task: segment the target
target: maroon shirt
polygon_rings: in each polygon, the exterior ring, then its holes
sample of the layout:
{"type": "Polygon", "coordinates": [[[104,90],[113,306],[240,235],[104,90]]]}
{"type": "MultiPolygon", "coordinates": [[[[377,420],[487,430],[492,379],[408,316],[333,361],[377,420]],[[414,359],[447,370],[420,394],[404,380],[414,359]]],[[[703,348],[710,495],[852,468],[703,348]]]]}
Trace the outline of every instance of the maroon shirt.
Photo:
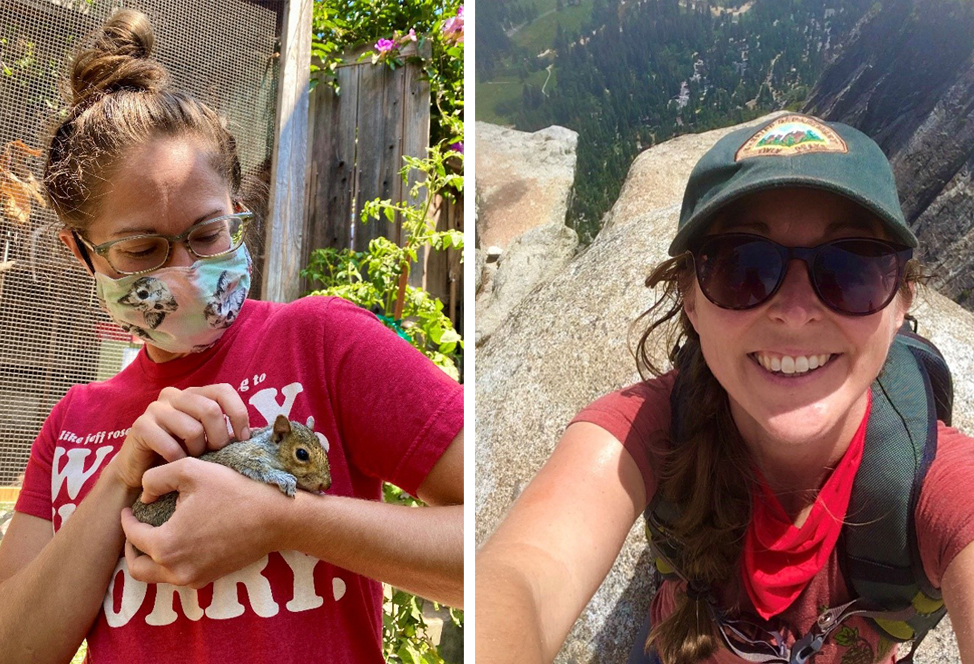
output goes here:
{"type": "MultiPolygon", "coordinates": [[[[971,498],[974,493],[974,440],[940,422],[938,426],[938,451],[926,477],[915,512],[918,545],[925,572],[934,586],[939,588],[941,578],[954,556],[974,540],[974,509],[971,498]]],[[[620,441],[639,467],[645,484],[647,505],[656,491],[657,479],[654,469],[659,468],[668,445],[671,417],[669,400],[676,373],[671,372],[657,379],[633,385],[602,397],[583,409],[572,421],[593,423],[605,429],[620,441]]],[[[852,597],[839,567],[837,554],[834,550],[826,564],[811,580],[793,604],[778,617],[786,623],[785,637],[789,645],[808,632],[822,610],[850,601],[852,597]]],[[[881,636],[861,618],[853,617],[833,632],[815,661],[823,663],[857,664],[895,661],[892,641],[881,636]]],[[[664,581],[652,602],[651,622],[657,624],[675,609],[676,581],[664,581]]],[[[725,606],[738,605],[744,610],[753,612],[753,605],[739,583],[723,590],[721,599],[725,606]]],[[[742,660],[724,647],[708,661],[723,664],[739,664],[742,660]]]]}
{"type": "MultiPolygon", "coordinates": [[[[310,297],[286,305],[247,300],[238,319],[212,349],[162,364],[152,363],[143,350],[132,364],[109,381],[73,387],[52,411],[33,447],[16,510],[51,521],[55,533],[93,486],[101,470],[120,448],[128,430],[165,385],[181,388],[218,383],[234,385],[248,409],[252,429],[271,424],[279,413],[304,424],[313,416],[313,428],[327,450],[333,482],[328,494],[380,500],[383,479],[413,494],[463,425],[463,388],[379,322],[372,314],[338,298],[310,297]]],[[[338,664],[380,664],[382,660],[382,589],[379,583],[298,552],[274,552],[250,566],[197,590],[165,584],[146,584],[131,578],[124,558],[120,557],[99,613],[87,637],[90,659],[97,664],[143,662],[330,662],[338,664]]]]}

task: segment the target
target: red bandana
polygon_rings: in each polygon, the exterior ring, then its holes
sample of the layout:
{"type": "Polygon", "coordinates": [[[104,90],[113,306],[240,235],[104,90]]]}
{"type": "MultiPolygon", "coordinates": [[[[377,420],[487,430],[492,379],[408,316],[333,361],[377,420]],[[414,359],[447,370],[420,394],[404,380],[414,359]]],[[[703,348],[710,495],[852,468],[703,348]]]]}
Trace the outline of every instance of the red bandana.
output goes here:
{"type": "Polygon", "coordinates": [[[765,619],[781,613],[791,605],[815,574],[823,567],[834,548],[847,512],[854,478],[861,462],[867,423],[871,407],[871,394],[869,394],[865,415],[847,450],[819,493],[807,519],[800,529],[795,526],[762,476],[757,472],[758,486],[753,497],[752,518],[746,533],[742,561],[744,585],[758,614],[765,619]]]}

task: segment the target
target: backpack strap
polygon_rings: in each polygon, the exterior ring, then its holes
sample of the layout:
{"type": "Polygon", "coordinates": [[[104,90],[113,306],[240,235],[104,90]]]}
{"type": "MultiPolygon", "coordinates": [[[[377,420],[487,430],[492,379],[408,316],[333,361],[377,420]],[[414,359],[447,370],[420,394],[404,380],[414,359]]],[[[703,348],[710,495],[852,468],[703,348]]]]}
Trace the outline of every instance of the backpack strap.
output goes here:
{"type": "Polygon", "coordinates": [[[938,418],[949,422],[952,400],[951,376],[942,356],[933,344],[908,330],[901,330],[894,340],[882,371],[872,386],[873,400],[862,463],[854,481],[847,519],[839,543],[844,574],[853,591],[876,610],[897,612],[912,608],[912,617],[897,620],[869,617],[870,622],[882,633],[894,640],[919,642],[946,612],[940,591],[932,586],[924,573],[916,539],[915,510],[926,473],[936,454],[938,418]]]}

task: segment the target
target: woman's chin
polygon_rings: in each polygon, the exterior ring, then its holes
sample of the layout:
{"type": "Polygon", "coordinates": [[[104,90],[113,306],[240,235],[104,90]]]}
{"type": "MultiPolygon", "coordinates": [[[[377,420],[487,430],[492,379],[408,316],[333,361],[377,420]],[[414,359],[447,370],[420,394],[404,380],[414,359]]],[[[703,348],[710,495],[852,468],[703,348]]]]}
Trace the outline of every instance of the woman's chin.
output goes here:
{"type": "Polygon", "coordinates": [[[755,426],[760,422],[758,434],[763,440],[781,445],[800,446],[836,439],[832,442],[840,442],[838,438],[851,437],[861,420],[861,415],[852,422],[849,417],[855,414],[855,404],[843,399],[837,399],[838,395],[798,406],[784,406],[756,418],[751,418],[755,426]]]}
{"type": "MultiPolygon", "coordinates": [[[[804,445],[820,440],[834,430],[836,425],[835,408],[827,400],[795,406],[783,406],[771,409],[770,404],[762,404],[758,412],[744,418],[751,421],[746,424],[735,414],[739,429],[747,442],[754,443],[761,441],[773,442],[783,445],[804,445]]],[[[731,412],[735,411],[732,405],[731,412]]]]}

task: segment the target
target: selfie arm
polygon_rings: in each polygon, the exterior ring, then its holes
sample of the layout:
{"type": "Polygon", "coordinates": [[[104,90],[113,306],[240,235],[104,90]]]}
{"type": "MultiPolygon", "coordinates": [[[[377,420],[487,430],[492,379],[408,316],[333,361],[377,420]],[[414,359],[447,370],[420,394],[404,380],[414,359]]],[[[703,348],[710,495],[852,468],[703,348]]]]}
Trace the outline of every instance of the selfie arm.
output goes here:
{"type": "Polygon", "coordinates": [[[502,524],[477,555],[476,592],[476,639],[478,660],[500,663],[552,662],[572,626],[605,577],[645,503],[645,485],[636,463],[618,440],[601,427],[583,422],[570,425],[549,459],[519,498],[502,524]]]}

